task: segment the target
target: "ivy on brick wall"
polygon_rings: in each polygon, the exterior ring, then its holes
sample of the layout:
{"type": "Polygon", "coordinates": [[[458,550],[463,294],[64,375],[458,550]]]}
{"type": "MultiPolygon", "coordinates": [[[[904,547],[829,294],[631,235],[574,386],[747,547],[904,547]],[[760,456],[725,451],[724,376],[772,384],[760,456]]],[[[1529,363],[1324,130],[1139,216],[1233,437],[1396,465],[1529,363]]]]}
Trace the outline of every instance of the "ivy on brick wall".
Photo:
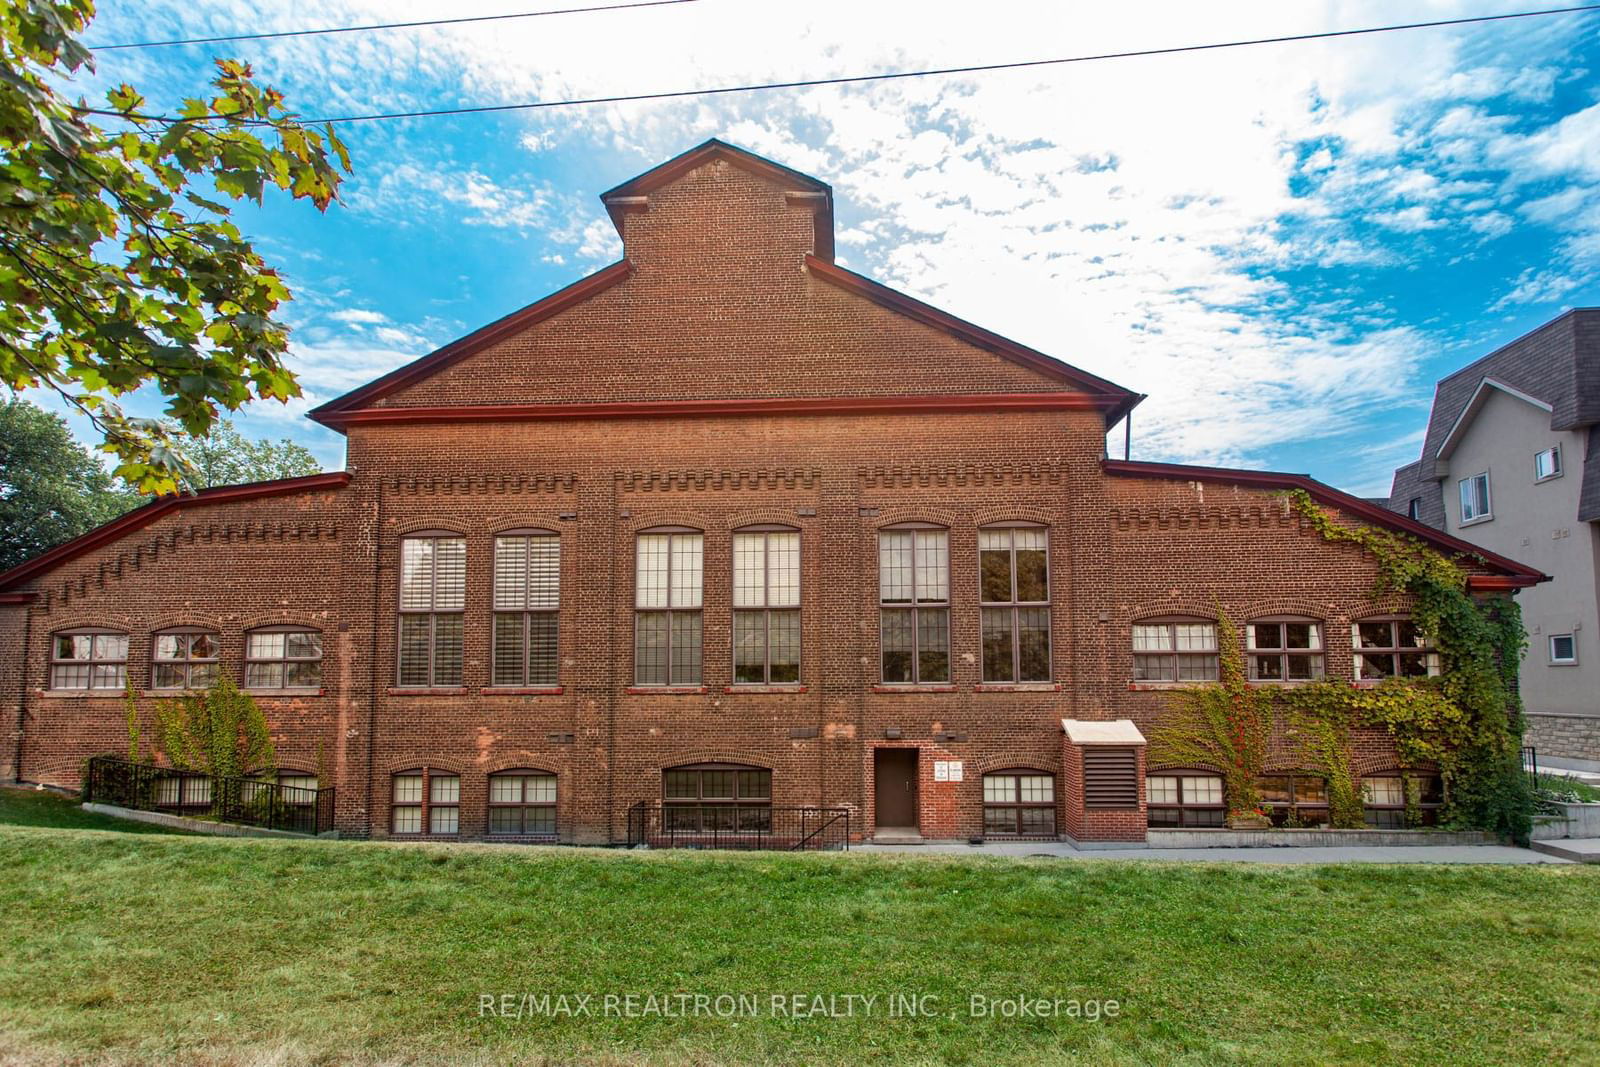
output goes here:
{"type": "Polygon", "coordinates": [[[1436,764],[1447,791],[1441,826],[1489,830],[1525,842],[1531,825],[1532,797],[1520,756],[1523,719],[1515,681],[1526,639],[1517,604],[1506,596],[1476,602],[1467,591],[1467,575],[1460,565],[1413,537],[1372,527],[1343,525],[1299,489],[1287,495],[1291,506],[1328,542],[1354,544],[1377,560],[1377,595],[1404,593],[1413,600],[1412,618],[1438,651],[1444,668],[1439,678],[1391,678],[1369,688],[1334,679],[1274,690],[1252,689],[1247,683],[1236,623],[1219,609],[1220,681],[1172,694],[1169,715],[1150,732],[1149,758],[1153,765],[1205,765],[1222,771],[1231,815],[1259,810],[1259,781],[1274,723],[1281,724],[1307,768],[1321,771],[1328,783],[1330,825],[1343,828],[1363,826],[1362,802],[1351,762],[1350,734],[1356,726],[1386,730],[1403,765],[1436,764]]]}

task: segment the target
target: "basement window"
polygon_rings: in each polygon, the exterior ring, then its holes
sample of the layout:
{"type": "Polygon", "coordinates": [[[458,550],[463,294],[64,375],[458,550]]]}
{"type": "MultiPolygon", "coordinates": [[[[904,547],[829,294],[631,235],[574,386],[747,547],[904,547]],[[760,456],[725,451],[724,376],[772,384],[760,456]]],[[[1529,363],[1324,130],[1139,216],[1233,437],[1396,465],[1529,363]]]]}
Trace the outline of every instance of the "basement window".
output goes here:
{"type": "Polygon", "coordinates": [[[1226,816],[1222,778],[1214,774],[1182,771],[1165,771],[1146,777],[1148,824],[1152,828],[1222,827],[1226,816]]]}
{"type": "Polygon", "coordinates": [[[1056,812],[1053,775],[1029,770],[1015,770],[985,775],[983,781],[984,835],[1033,836],[1053,837],[1056,832],[1056,812]]]}

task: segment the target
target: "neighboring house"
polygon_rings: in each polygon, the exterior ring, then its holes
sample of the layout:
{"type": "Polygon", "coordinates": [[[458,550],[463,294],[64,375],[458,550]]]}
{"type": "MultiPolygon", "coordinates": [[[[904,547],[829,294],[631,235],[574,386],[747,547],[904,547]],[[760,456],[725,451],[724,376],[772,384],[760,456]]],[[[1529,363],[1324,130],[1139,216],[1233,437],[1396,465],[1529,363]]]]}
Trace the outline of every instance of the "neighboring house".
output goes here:
{"type": "Polygon", "coordinates": [[[1528,741],[1544,756],[1600,762],[1600,309],[1574,309],[1438,382],[1420,461],[1396,470],[1388,507],[1450,534],[1533,565],[1555,579],[1525,591],[1519,598],[1530,641],[1521,672],[1521,693],[1529,715],[1528,741]]]}
{"type": "MultiPolygon", "coordinates": [[[[1165,714],[1170,690],[1217,678],[1219,608],[1237,620],[1258,682],[1437,672],[1440,658],[1417,641],[1403,596],[1374,597],[1375,562],[1354,547],[1325,541],[1294,513],[1281,491],[1300,488],[1347,520],[1408,531],[1453,554],[1470,546],[1301,476],[1107,460],[1105,435],[1142,397],[853,273],[833,262],[832,190],[822,182],[713,140],[604,194],[625,259],[312,412],[348,436],[348,471],[157,501],[0,577],[0,719],[14,735],[0,754],[0,777],[76,785],[86,756],[125,751],[124,685],[150,703],[228,671],[258,696],[274,729],[281,772],[302,785],[323,766],[341,831],[358,836],[621,842],[637,816],[688,835],[797,833],[800,806],[848,807],[856,830],[874,836],[1144,838],[1147,826],[1219,826],[1226,801],[1217,767],[1145,767],[1144,733],[1165,714]]],[[[1439,800],[1429,767],[1402,768],[1386,733],[1363,729],[1353,745],[1375,826],[1406,818],[1402,770],[1421,777],[1423,815],[1439,800]]],[[[1326,815],[1327,789],[1279,737],[1265,787],[1279,817],[1314,825],[1326,815]]],[[[1473,588],[1503,595],[1543,577],[1506,557],[1472,564],[1473,588]]]]}

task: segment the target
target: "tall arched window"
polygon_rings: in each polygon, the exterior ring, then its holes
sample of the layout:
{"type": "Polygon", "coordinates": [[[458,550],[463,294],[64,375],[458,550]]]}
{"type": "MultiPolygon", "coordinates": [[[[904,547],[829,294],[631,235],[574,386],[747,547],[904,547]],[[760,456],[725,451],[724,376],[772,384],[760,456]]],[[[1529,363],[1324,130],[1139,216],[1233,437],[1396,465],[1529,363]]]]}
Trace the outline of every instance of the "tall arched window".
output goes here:
{"type": "Polygon", "coordinates": [[[558,534],[542,530],[514,530],[496,536],[494,562],[493,685],[513,687],[552,686],[558,685],[558,618],[560,602],[560,540],[558,534]]]}
{"type": "Polygon", "coordinates": [[[733,621],[734,683],[739,684],[782,684],[800,681],[801,616],[800,609],[800,531],[785,526],[755,526],[736,531],[733,536],[733,621]]]}
{"type": "Polygon", "coordinates": [[[702,680],[703,535],[699,531],[678,527],[660,527],[640,532],[636,545],[635,685],[644,686],[700,685],[702,680]]]}
{"type": "Polygon", "coordinates": [[[881,678],[885,684],[945,683],[951,681],[949,618],[949,530],[927,524],[904,524],[879,531],[881,678]]]}
{"type": "Polygon", "coordinates": [[[1048,576],[1048,529],[1038,524],[1016,524],[985,527],[978,530],[983,653],[982,678],[984,682],[1015,682],[1048,681],[1051,676],[1050,635],[1050,598],[1048,576]]]}
{"type": "Polygon", "coordinates": [[[450,531],[424,531],[406,536],[402,542],[399,594],[399,626],[397,682],[401,688],[460,687],[463,681],[463,619],[466,579],[466,538],[450,531]]]}

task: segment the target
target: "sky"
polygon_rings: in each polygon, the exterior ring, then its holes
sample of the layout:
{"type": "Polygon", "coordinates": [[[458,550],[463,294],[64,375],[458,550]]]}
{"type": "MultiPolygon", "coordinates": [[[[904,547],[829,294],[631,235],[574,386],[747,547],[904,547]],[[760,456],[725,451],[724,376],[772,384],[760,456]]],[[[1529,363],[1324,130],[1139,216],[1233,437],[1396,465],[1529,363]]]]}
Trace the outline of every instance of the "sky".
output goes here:
{"type": "MultiPolygon", "coordinates": [[[[1322,41],[835,87],[344,125],[357,172],[327,215],[281,197],[240,213],[240,223],[293,288],[291,361],[306,395],[290,404],[254,403],[237,421],[252,435],[299,439],[331,470],[343,465],[343,438],[303,418],[305,411],[616,260],[621,247],[597,194],[714,135],[833,184],[839,263],[1149,397],[1133,415],[1133,458],[1301,471],[1359,495],[1386,495],[1392,469],[1417,457],[1435,380],[1563,312],[1600,301],[1600,12],[1322,41]]],[[[695,0],[669,6],[415,29],[101,53],[85,94],[128,80],[158,103],[201,92],[216,54],[246,59],[306,117],[625,94],[1156,48],[1530,9],[1531,2],[1023,2],[695,0]]],[[[95,44],[582,6],[575,2],[440,0],[127,0],[105,3],[84,39],[95,44]]],[[[128,408],[154,415],[159,398],[139,397],[128,408]]]]}

